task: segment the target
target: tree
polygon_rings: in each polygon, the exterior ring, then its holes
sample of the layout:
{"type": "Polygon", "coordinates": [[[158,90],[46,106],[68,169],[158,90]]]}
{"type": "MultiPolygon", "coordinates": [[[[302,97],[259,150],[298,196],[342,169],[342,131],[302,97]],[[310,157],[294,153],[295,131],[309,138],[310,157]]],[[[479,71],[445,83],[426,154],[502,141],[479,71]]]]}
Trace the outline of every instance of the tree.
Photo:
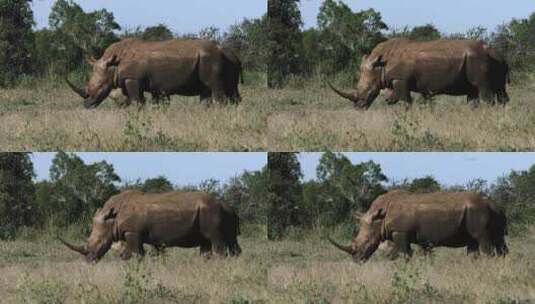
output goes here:
{"type": "Polygon", "coordinates": [[[18,228],[22,226],[28,226],[34,224],[36,212],[35,203],[35,188],[32,181],[34,175],[33,166],[28,153],[0,153],[0,239],[13,238],[18,228]]]}
{"type": "Polygon", "coordinates": [[[318,185],[315,190],[319,191],[318,203],[321,203],[321,225],[332,225],[344,221],[349,220],[353,210],[366,211],[377,196],[386,192],[382,184],[388,180],[382,172],[380,165],[372,161],[365,162],[353,165],[349,159],[342,154],[338,154],[330,152],[326,152],[322,156],[316,170],[318,185]]]}
{"type": "Polygon", "coordinates": [[[50,171],[50,182],[53,183],[53,194],[52,199],[49,203],[54,212],[53,216],[62,225],[74,223],[92,216],[96,209],[102,207],[106,200],[114,194],[119,193],[115,183],[120,182],[120,178],[116,175],[113,166],[105,161],[102,161],[87,165],[83,161],[80,157],[75,154],[69,154],[62,152],[58,152],[53,159],[50,171]]]}
{"type": "Polygon", "coordinates": [[[342,2],[338,2],[333,0],[325,0],[322,4],[317,18],[318,24],[318,28],[321,33],[320,39],[321,43],[318,49],[321,58],[325,58],[322,67],[328,73],[339,71],[348,68],[354,69],[356,64],[360,64],[360,58],[365,54],[369,54],[376,45],[386,39],[381,31],[389,29],[383,21],[380,13],[372,9],[355,12],[352,12],[351,8],[342,2]]]}
{"type": "Polygon", "coordinates": [[[409,34],[409,38],[412,39],[422,41],[427,41],[439,39],[441,38],[441,34],[435,26],[431,24],[427,24],[422,26],[417,26],[413,28],[412,29],[409,34]]]}
{"type": "Polygon", "coordinates": [[[155,193],[159,193],[168,192],[173,190],[173,186],[171,182],[164,176],[157,176],[159,177],[146,179],[141,186],[141,191],[146,192],[155,193]]]}
{"type": "Polygon", "coordinates": [[[426,176],[426,177],[414,179],[410,184],[408,188],[409,191],[419,193],[427,193],[436,192],[441,190],[441,186],[440,185],[433,176],[426,176]]]}
{"type": "Polygon", "coordinates": [[[284,86],[288,76],[300,73],[300,62],[302,46],[302,38],[300,28],[302,25],[301,14],[298,7],[299,0],[268,0],[269,43],[268,45],[270,52],[268,63],[268,87],[273,88],[280,88],[284,86]]]}
{"type": "Polygon", "coordinates": [[[154,41],[162,41],[169,40],[174,38],[174,36],[172,32],[166,25],[162,24],[158,24],[158,25],[146,28],[141,35],[141,38],[145,40],[154,41]]]}
{"type": "Polygon", "coordinates": [[[535,67],[535,13],[532,13],[528,19],[514,19],[509,23],[498,27],[498,29],[494,34],[490,35],[491,44],[498,52],[504,56],[511,67],[516,70],[523,71],[532,71],[535,67]]]}
{"type": "Polygon", "coordinates": [[[302,189],[300,181],[302,177],[302,174],[299,162],[297,158],[297,153],[268,153],[269,186],[270,198],[268,209],[268,239],[274,240],[283,238],[289,226],[296,224],[294,221],[297,217],[300,211],[299,206],[302,200],[302,189]]]}
{"type": "Polygon", "coordinates": [[[71,70],[78,69],[88,56],[95,57],[100,57],[108,46],[114,42],[118,41],[118,36],[114,33],[122,28],[115,21],[113,13],[103,9],[87,13],[77,4],[71,0],[57,0],[54,4],[51,12],[49,16],[49,26],[53,36],[51,40],[42,40],[38,48],[41,53],[39,55],[49,59],[47,66],[54,68],[53,73],[61,74],[71,70]]]}
{"type": "Polygon", "coordinates": [[[0,0],[0,87],[12,86],[20,76],[24,74],[28,74],[33,71],[32,66],[33,61],[32,52],[34,45],[34,35],[32,31],[32,27],[34,23],[33,17],[33,13],[30,6],[31,0],[0,0]]]}
{"type": "Polygon", "coordinates": [[[483,195],[488,196],[490,191],[489,189],[488,182],[485,180],[481,178],[477,178],[468,181],[464,188],[468,191],[471,191],[476,192],[483,195]]]}
{"type": "Polygon", "coordinates": [[[248,223],[262,224],[266,224],[267,212],[267,208],[270,196],[268,189],[268,184],[269,176],[267,168],[265,166],[262,170],[256,171],[245,171],[240,175],[230,179],[231,180],[227,184],[223,186],[223,200],[237,210],[241,221],[248,223]]]}
{"type": "Polygon", "coordinates": [[[252,19],[245,19],[239,24],[232,25],[227,33],[223,35],[223,45],[236,51],[239,55],[245,69],[248,70],[255,70],[266,71],[270,54],[268,45],[269,45],[269,27],[267,15],[265,15],[260,18],[252,19]]]}
{"type": "Polygon", "coordinates": [[[527,170],[519,171],[513,171],[506,176],[499,178],[494,186],[491,187],[491,196],[506,212],[508,222],[514,226],[516,231],[524,229],[535,220],[535,206],[533,203],[535,200],[535,176],[535,164],[527,170]]]}
{"type": "Polygon", "coordinates": [[[204,180],[198,185],[198,189],[201,191],[208,193],[219,199],[222,196],[221,191],[220,182],[217,180],[210,178],[211,179],[204,180]]]}
{"type": "Polygon", "coordinates": [[[201,40],[202,39],[213,41],[217,43],[220,43],[222,39],[221,30],[213,26],[212,26],[201,29],[200,32],[199,30],[198,36],[201,40]]]}

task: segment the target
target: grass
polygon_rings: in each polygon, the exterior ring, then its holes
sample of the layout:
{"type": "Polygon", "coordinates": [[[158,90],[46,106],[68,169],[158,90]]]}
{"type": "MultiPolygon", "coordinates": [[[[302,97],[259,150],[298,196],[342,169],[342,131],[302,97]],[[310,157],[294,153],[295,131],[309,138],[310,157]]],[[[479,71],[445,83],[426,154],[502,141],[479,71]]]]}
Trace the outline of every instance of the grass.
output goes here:
{"type": "MultiPolygon", "coordinates": [[[[418,102],[407,112],[402,102],[394,106],[389,106],[379,98],[368,111],[356,111],[351,103],[337,96],[317,78],[309,80],[295,78],[285,90],[270,90],[264,87],[264,75],[246,75],[246,84],[241,87],[243,102],[238,106],[215,106],[207,108],[199,104],[198,98],[174,96],[169,107],[156,107],[148,105],[141,113],[133,106],[127,109],[119,109],[109,100],[96,110],[84,110],[80,98],[61,83],[50,81],[27,85],[14,89],[0,91],[0,145],[4,151],[55,151],[59,149],[69,151],[320,151],[328,150],[343,151],[514,151],[534,150],[535,146],[535,75],[510,87],[511,101],[506,108],[483,105],[474,110],[467,105],[464,97],[438,96],[429,104],[425,105],[418,102]]],[[[343,87],[349,87],[346,77],[342,80],[340,75],[338,83],[343,87]]]]}
{"type": "MultiPolygon", "coordinates": [[[[303,83],[298,82],[291,88],[276,91],[274,103],[285,105],[293,105],[285,110],[273,113],[268,120],[269,148],[273,151],[322,151],[326,149],[334,151],[507,151],[533,150],[535,146],[535,77],[513,86],[508,89],[512,100],[505,109],[501,107],[491,107],[485,104],[475,109],[467,105],[465,97],[437,96],[431,104],[425,105],[417,99],[412,108],[406,112],[403,102],[390,107],[379,97],[368,111],[355,110],[350,102],[336,95],[328,87],[316,80],[303,83]]],[[[339,86],[349,88],[345,82],[339,86]]]]}
{"type": "MultiPolygon", "coordinates": [[[[348,255],[333,247],[322,237],[311,235],[304,240],[290,240],[279,242],[271,254],[273,261],[268,273],[268,287],[275,303],[512,303],[533,303],[535,299],[535,283],[533,279],[535,272],[535,258],[532,253],[535,248],[535,238],[532,230],[528,237],[509,239],[511,253],[505,258],[490,258],[482,257],[478,259],[467,257],[463,249],[453,249],[437,248],[432,256],[426,256],[417,253],[407,262],[403,259],[391,261],[378,251],[366,264],[355,264],[348,255]]],[[[347,238],[343,243],[350,243],[347,238]]]]}
{"type": "Polygon", "coordinates": [[[360,265],[353,263],[348,255],[334,248],[318,233],[303,233],[304,238],[269,243],[265,238],[265,229],[248,234],[246,228],[240,242],[244,252],[239,258],[217,259],[206,260],[198,256],[198,251],[191,249],[169,249],[164,257],[149,255],[142,260],[133,259],[128,262],[120,261],[116,253],[110,253],[97,265],[86,264],[80,256],[67,250],[56,241],[49,239],[24,240],[0,243],[0,302],[11,303],[255,303],[501,303],[532,303],[535,299],[535,256],[535,230],[531,229],[525,236],[508,239],[511,252],[506,258],[485,258],[473,259],[465,255],[462,249],[436,249],[432,256],[415,255],[410,261],[401,260],[391,261],[377,252],[368,263],[360,265]]]}
{"type": "Polygon", "coordinates": [[[271,245],[265,241],[265,229],[254,237],[243,226],[245,235],[238,240],[245,252],[238,258],[214,258],[207,260],[199,256],[197,249],[169,248],[164,256],[156,256],[150,253],[142,260],[134,258],[126,262],[120,260],[117,253],[110,251],[101,262],[95,265],[86,264],[80,255],[70,252],[55,240],[46,238],[33,241],[23,240],[0,243],[0,303],[7,303],[240,303],[256,303],[267,300],[266,276],[269,256],[264,254],[270,250],[271,245]]]}
{"type": "MultiPolygon", "coordinates": [[[[267,150],[266,125],[269,108],[270,93],[265,86],[265,77],[257,73],[245,76],[247,83],[240,88],[244,101],[238,106],[214,106],[207,108],[199,103],[198,97],[173,96],[168,107],[155,107],[148,102],[144,110],[139,112],[135,106],[124,109],[119,108],[110,100],[106,100],[97,110],[87,110],[83,108],[81,99],[60,82],[48,81],[38,81],[34,84],[7,90],[0,90],[0,145],[4,151],[56,151],[60,149],[67,151],[251,151],[263,151],[267,150]]],[[[149,93],[145,95],[150,102],[149,93]]]]}

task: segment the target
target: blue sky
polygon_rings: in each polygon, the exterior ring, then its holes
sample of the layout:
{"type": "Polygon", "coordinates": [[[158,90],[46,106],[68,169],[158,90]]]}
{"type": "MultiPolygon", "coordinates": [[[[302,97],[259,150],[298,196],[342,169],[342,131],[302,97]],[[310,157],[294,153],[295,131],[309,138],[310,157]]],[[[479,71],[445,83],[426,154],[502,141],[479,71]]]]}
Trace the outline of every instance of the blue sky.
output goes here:
{"type": "MultiPolygon", "coordinates": [[[[370,160],[380,164],[384,174],[390,179],[399,181],[405,178],[412,179],[429,175],[434,176],[441,184],[446,185],[466,184],[470,179],[481,178],[493,183],[497,178],[507,174],[512,170],[528,170],[535,162],[535,153],[344,153],[354,164],[370,160]]],[[[316,168],[322,153],[300,153],[299,158],[305,180],[316,179],[316,168]]]]}
{"type": "MultiPolygon", "coordinates": [[[[386,24],[392,27],[412,26],[432,23],[442,32],[450,33],[463,32],[474,26],[481,25],[493,31],[497,26],[509,21],[513,18],[525,18],[535,11],[535,0],[517,0],[513,1],[493,0],[450,0],[444,1],[428,0],[345,0],[343,1],[355,11],[372,8],[381,13],[386,24]]],[[[301,10],[306,27],[316,26],[316,19],[322,0],[301,0],[301,10]]]]}
{"type": "MultiPolygon", "coordinates": [[[[194,185],[204,180],[211,178],[224,182],[230,178],[239,175],[245,170],[251,171],[260,169],[267,164],[267,153],[75,153],[83,159],[86,164],[105,160],[113,165],[117,174],[125,181],[133,181],[139,178],[144,179],[164,175],[175,185],[194,185]]],[[[32,153],[32,160],[37,180],[49,179],[49,170],[55,153],[32,153]]]]}
{"type": "MultiPolygon", "coordinates": [[[[214,26],[226,30],[229,26],[242,21],[244,17],[251,18],[259,17],[267,12],[267,0],[195,0],[191,1],[163,0],[142,1],[138,0],[75,0],[86,12],[104,8],[113,13],[117,22],[124,28],[134,28],[138,26],[146,27],[160,23],[164,23],[177,33],[187,33],[196,32],[208,26],[214,26]]],[[[32,5],[38,29],[48,25],[48,18],[54,0],[34,0],[32,5]]]]}

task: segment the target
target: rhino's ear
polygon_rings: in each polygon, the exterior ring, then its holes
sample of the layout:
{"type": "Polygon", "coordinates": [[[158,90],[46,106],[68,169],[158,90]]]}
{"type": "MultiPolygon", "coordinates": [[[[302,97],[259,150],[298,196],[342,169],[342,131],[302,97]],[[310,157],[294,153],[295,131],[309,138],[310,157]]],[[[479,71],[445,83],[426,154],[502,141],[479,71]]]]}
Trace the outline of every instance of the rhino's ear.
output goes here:
{"type": "Polygon", "coordinates": [[[384,219],[384,218],[386,214],[385,210],[382,207],[374,212],[372,216],[372,220],[384,219]]]}
{"type": "Polygon", "coordinates": [[[106,221],[111,219],[115,219],[117,215],[117,213],[114,208],[110,208],[109,212],[104,216],[104,220],[106,221]]]}
{"type": "Polygon", "coordinates": [[[118,55],[114,55],[106,61],[106,65],[109,66],[117,66],[120,62],[120,61],[117,56],[118,55]]]}
{"type": "Polygon", "coordinates": [[[381,67],[386,65],[386,63],[383,59],[383,56],[381,55],[376,58],[376,59],[372,61],[371,66],[374,67],[381,67]]]}

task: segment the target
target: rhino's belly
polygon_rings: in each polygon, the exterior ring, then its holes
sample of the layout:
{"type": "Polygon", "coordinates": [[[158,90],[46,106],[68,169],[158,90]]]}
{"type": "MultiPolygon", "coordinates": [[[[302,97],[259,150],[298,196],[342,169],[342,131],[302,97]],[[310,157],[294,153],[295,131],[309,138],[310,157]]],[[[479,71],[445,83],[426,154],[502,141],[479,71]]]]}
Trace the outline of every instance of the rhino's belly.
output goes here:
{"type": "Polygon", "coordinates": [[[152,91],[161,92],[167,94],[175,94],[187,96],[195,96],[199,95],[204,91],[206,91],[206,87],[202,83],[196,75],[155,75],[150,78],[147,85],[148,87],[147,91],[152,91]]]}
{"type": "Polygon", "coordinates": [[[432,246],[460,247],[465,247],[468,241],[469,241],[469,237],[465,230],[460,227],[456,227],[452,225],[437,225],[435,226],[429,226],[418,230],[415,235],[415,243],[422,244],[428,244],[432,246]]]}
{"type": "Polygon", "coordinates": [[[205,240],[198,232],[192,231],[187,232],[178,234],[179,233],[164,233],[166,234],[149,233],[146,243],[153,245],[163,246],[170,247],[186,247],[184,248],[198,247],[205,240]]]}

